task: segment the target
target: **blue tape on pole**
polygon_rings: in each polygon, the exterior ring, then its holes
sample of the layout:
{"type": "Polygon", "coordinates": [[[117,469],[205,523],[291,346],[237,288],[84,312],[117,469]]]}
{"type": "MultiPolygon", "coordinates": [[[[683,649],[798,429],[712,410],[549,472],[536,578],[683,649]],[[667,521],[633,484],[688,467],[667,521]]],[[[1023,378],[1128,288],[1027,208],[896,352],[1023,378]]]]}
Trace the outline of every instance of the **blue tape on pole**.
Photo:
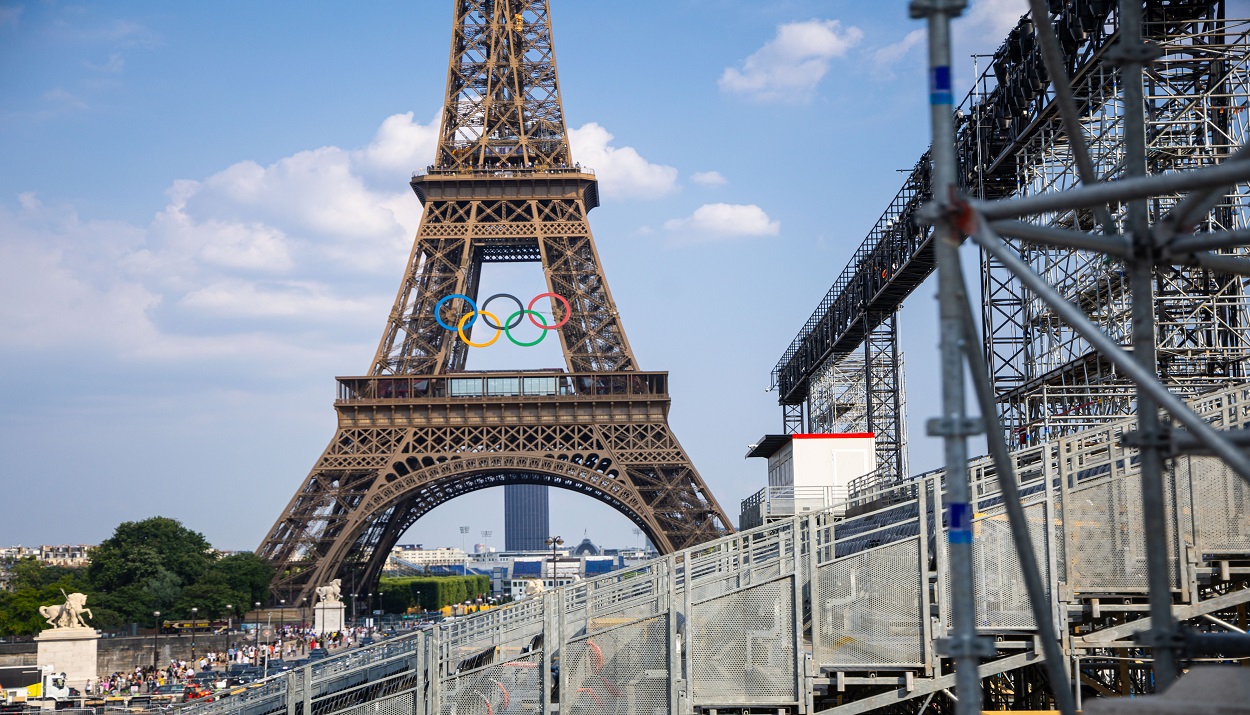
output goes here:
{"type": "Polygon", "coordinates": [[[971,509],[968,503],[950,502],[948,506],[948,542],[952,544],[972,544],[971,509]]]}
{"type": "Polygon", "coordinates": [[[934,105],[943,104],[949,105],[954,103],[951,86],[951,74],[949,66],[937,66],[930,69],[930,103],[934,105]]]}

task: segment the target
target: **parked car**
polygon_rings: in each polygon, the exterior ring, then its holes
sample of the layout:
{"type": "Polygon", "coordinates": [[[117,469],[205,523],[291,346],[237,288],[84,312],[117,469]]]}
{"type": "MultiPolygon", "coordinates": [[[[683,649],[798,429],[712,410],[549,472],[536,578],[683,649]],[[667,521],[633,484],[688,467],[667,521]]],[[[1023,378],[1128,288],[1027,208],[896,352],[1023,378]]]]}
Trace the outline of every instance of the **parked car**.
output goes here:
{"type": "Polygon", "coordinates": [[[159,686],[152,692],[150,699],[152,703],[180,703],[184,701],[187,689],[185,685],[174,683],[168,683],[159,686]]]}
{"type": "Polygon", "coordinates": [[[361,638],[359,642],[360,646],[370,646],[375,643],[374,639],[370,636],[366,635],[361,638]]]}
{"type": "Polygon", "coordinates": [[[194,674],[193,678],[193,682],[210,689],[220,689],[226,687],[226,680],[225,673],[216,671],[202,671],[194,674]]]}
{"type": "Polygon", "coordinates": [[[327,658],[329,654],[326,648],[318,647],[309,650],[308,656],[308,660],[317,660],[327,658]]]}

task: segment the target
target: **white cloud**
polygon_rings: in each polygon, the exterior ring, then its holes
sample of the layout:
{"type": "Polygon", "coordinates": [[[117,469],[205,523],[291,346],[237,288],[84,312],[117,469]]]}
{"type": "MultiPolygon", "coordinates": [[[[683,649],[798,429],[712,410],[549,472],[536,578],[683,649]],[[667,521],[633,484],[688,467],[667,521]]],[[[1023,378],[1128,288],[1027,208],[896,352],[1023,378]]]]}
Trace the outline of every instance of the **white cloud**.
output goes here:
{"type": "Polygon", "coordinates": [[[394,115],[385,119],[368,146],[352,153],[354,166],[359,170],[372,176],[388,173],[398,175],[429,165],[434,157],[438,139],[438,129],[437,116],[427,125],[412,122],[413,112],[394,115]]]}
{"type": "Polygon", "coordinates": [[[8,6],[4,7],[0,7],[0,28],[10,24],[17,26],[24,8],[20,6],[8,6]]]}
{"type": "Polygon", "coordinates": [[[918,29],[910,32],[897,42],[878,49],[872,53],[874,67],[880,72],[888,74],[895,64],[904,58],[913,47],[923,46],[927,32],[923,29],[918,29]]]}
{"type": "Polygon", "coordinates": [[[721,90],[745,95],[759,101],[781,100],[807,101],[829,69],[831,60],[843,56],[862,39],[863,31],[853,26],[843,28],[839,20],[813,20],[779,25],[773,39],[743,61],[741,68],[726,68],[719,80],[721,90]]]}
{"type": "Polygon", "coordinates": [[[421,207],[408,185],[409,173],[432,157],[435,126],[414,123],[410,113],[384,119],[370,144],[354,151],[331,147],[299,152],[265,166],[246,160],[200,180],[178,180],[169,187],[167,204],[146,224],[80,220],[73,207],[45,206],[35,194],[20,194],[13,209],[0,205],[0,325],[6,351],[65,347],[118,359],[174,362],[220,359],[324,361],[327,345],[324,336],[310,334],[311,326],[330,321],[354,328],[367,316],[385,315],[392,295],[377,292],[380,277],[394,280],[406,257],[419,222],[421,207]]]}
{"type": "Polygon", "coordinates": [[[568,138],[573,155],[580,164],[594,170],[601,186],[601,195],[610,200],[622,198],[657,198],[673,192],[677,189],[678,170],[674,167],[650,163],[631,147],[614,147],[609,144],[615,137],[599,124],[593,122],[569,131],[568,138]]]}
{"type": "MultiPolygon", "coordinates": [[[[1023,14],[1028,12],[1028,0],[973,0],[968,11],[952,22],[953,42],[957,53],[966,57],[968,53],[986,54],[994,52],[1023,14]]],[[[882,76],[890,76],[896,66],[906,59],[918,70],[923,71],[924,65],[923,49],[926,43],[926,31],[922,28],[910,31],[899,41],[879,48],[871,54],[875,71],[882,76]]]]}
{"type": "Polygon", "coordinates": [[[225,279],[186,294],[180,301],[181,305],[213,313],[235,316],[323,319],[328,316],[353,316],[366,317],[370,306],[366,301],[335,296],[329,287],[321,283],[304,281],[284,281],[272,284],[261,284],[235,279],[225,279]]]}
{"type": "Polygon", "coordinates": [[[105,63],[96,63],[88,62],[84,63],[87,68],[98,72],[112,74],[120,73],[124,70],[125,64],[125,59],[121,52],[112,52],[105,63]]]}
{"type": "Polygon", "coordinates": [[[764,236],[777,235],[780,230],[780,222],[769,218],[766,212],[757,205],[747,205],[715,203],[702,205],[688,217],[668,220],[664,225],[666,230],[695,236],[700,240],[741,236],[764,236]]]}
{"type": "Polygon", "coordinates": [[[1001,44],[1009,32],[1017,23],[1022,15],[1026,14],[1029,10],[1028,0],[974,0],[966,14],[953,22],[952,30],[955,42],[962,45],[977,45],[979,50],[981,45],[987,42],[993,43],[994,48],[1001,44]]]}
{"type": "Polygon", "coordinates": [[[708,186],[715,186],[727,184],[727,179],[717,171],[707,171],[703,172],[696,172],[691,175],[691,180],[696,183],[708,186]]]}

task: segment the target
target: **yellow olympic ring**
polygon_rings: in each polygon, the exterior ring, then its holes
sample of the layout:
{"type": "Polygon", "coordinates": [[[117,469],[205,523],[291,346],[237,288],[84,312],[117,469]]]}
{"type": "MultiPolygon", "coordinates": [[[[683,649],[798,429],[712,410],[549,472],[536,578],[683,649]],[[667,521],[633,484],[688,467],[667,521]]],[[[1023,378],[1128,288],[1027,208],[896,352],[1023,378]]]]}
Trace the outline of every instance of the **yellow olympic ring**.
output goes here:
{"type": "Polygon", "coordinates": [[[487,311],[471,311],[463,316],[458,323],[457,330],[460,338],[469,346],[475,348],[481,348],[488,347],[498,340],[503,331],[502,329],[497,329],[495,336],[488,341],[483,343],[475,343],[470,341],[464,332],[464,326],[467,321],[475,315],[480,313],[484,317],[488,316],[493,320],[496,325],[501,325],[497,316],[487,311]]]}

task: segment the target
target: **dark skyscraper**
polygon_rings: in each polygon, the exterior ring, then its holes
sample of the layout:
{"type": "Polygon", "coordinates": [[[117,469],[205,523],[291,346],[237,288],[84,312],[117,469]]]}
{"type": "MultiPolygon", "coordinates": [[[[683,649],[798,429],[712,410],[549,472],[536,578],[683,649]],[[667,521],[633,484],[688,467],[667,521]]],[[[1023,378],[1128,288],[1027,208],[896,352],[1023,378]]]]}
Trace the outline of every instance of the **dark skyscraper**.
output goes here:
{"type": "Polygon", "coordinates": [[[537,485],[506,485],[504,489],[505,513],[505,551],[540,551],[546,548],[545,540],[550,536],[548,487],[537,485]]]}

